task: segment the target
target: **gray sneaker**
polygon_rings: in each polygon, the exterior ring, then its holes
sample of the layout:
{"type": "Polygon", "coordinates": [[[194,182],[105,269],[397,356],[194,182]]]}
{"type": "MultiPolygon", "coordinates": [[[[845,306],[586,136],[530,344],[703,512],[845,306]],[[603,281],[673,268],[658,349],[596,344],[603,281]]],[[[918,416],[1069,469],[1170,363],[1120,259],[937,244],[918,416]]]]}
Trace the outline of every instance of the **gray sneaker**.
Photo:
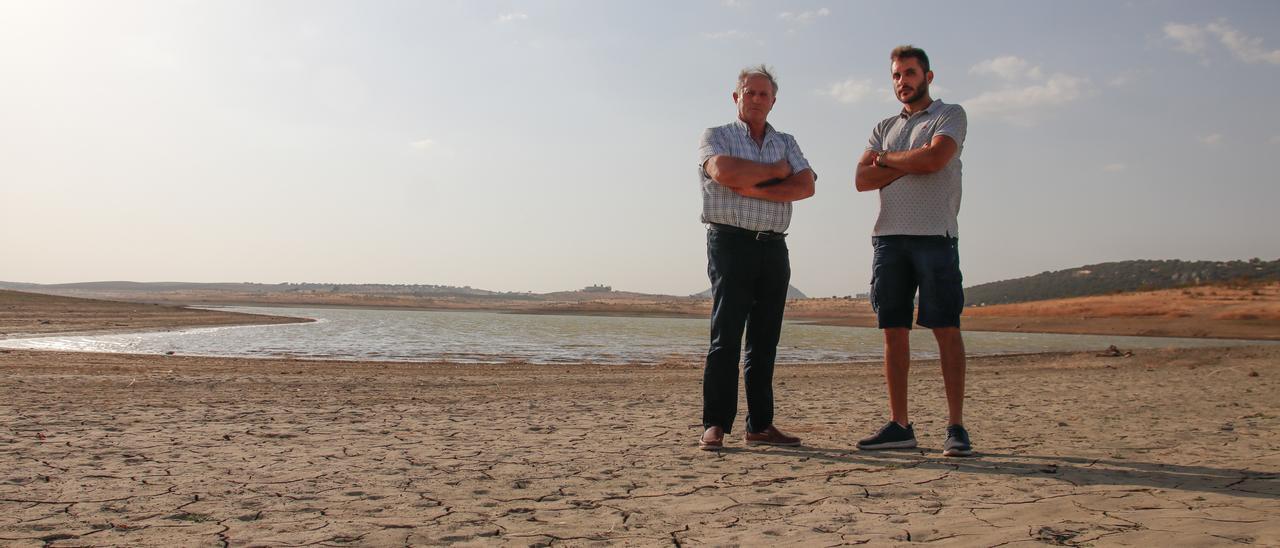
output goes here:
{"type": "Polygon", "coordinates": [[[872,450],[906,448],[913,448],[917,446],[912,423],[904,427],[893,421],[889,421],[886,425],[881,428],[875,435],[858,441],[857,448],[861,450],[872,450]]]}
{"type": "Polygon", "coordinates": [[[962,425],[952,425],[947,427],[947,437],[944,447],[943,455],[949,457],[964,457],[971,456],[973,453],[968,433],[962,425]]]}

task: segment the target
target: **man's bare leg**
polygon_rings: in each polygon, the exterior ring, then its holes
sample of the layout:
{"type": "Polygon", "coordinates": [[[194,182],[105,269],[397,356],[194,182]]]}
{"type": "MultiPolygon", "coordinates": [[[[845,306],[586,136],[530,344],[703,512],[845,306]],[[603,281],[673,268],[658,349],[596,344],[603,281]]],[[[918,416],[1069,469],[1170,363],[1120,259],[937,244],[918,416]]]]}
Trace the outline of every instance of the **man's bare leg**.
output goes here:
{"type": "Polygon", "coordinates": [[[892,420],[905,428],[908,424],[908,376],[910,364],[910,329],[904,328],[888,328],[884,330],[885,342],[885,374],[892,420]]]}
{"type": "Polygon", "coordinates": [[[948,425],[963,425],[963,410],[965,383],[966,363],[964,344],[960,329],[955,327],[932,329],[938,344],[949,414],[948,425]]]}

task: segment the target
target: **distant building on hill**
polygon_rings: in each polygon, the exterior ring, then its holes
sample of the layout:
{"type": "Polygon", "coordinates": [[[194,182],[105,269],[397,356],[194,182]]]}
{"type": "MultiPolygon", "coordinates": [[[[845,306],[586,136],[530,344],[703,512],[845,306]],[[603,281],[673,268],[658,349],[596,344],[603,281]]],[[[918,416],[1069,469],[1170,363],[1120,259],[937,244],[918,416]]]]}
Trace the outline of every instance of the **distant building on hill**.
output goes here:
{"type": "Polygon", "coordinates": [[[612,290],[611,286],[603,285],[591,285],[583,288],[582,292],[611,292],[612,290]]]}

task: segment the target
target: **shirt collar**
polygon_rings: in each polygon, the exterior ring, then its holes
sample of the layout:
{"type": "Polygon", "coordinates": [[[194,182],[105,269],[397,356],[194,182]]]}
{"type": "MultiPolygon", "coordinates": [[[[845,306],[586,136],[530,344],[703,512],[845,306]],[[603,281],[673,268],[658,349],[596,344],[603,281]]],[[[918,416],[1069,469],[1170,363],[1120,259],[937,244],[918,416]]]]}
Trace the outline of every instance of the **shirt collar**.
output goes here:
{"type": "MultiPolygon", "coordinates": [[[[920,115],[928,114],[934,111],[944,103],[939,99],[933,99],[929,106],[917,113],[920,115]]],[[[912,115],[906,111],[905,106],[899,113],[899,118],[907,119],[911,117],[912,115]]]]}
{"type": "MultiPolygon", "coordinates": [[[[739,118],[735,118],[734,124],[750,137],[750,126],[744,121],[739,118]]],[[[764,140],[768,139],[772,133],[776,132],[770,123],[766,122],[764,134],[764,140]]]]}

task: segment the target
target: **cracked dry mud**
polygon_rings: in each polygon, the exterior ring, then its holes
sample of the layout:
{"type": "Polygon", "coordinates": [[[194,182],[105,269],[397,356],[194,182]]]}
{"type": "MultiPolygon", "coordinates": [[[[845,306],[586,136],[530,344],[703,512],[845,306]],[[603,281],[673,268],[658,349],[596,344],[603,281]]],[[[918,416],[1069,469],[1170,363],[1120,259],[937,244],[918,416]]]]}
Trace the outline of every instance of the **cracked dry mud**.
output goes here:
{"type": "Polygon", "coordinates": [[[853,451],[853,443],[883,421],[884,392],[878,366],[871,364],[781,366],[776,376],[779,426],[804,438],[802,448],[745,448],[740,420],[721,455],[697,451],[701,372],[696,364],[653,366],[475,366],[246,360],[14,351],[0,352],[0,544],[8,546],[159,545],[388,545],[458,543],[529,545],[786,543],[812,545],[911,543],[971,545],[1279,545],[1280,537],[1280,347],[1143,352],[1129,359],[1080,354],[1008,357],[971,360],[967,414],[979,457],[960,461],[939,456],[944,431],[941,380],[935,363],[915,364],[911,396],[921,450],[871,453],[853,451]]]}

